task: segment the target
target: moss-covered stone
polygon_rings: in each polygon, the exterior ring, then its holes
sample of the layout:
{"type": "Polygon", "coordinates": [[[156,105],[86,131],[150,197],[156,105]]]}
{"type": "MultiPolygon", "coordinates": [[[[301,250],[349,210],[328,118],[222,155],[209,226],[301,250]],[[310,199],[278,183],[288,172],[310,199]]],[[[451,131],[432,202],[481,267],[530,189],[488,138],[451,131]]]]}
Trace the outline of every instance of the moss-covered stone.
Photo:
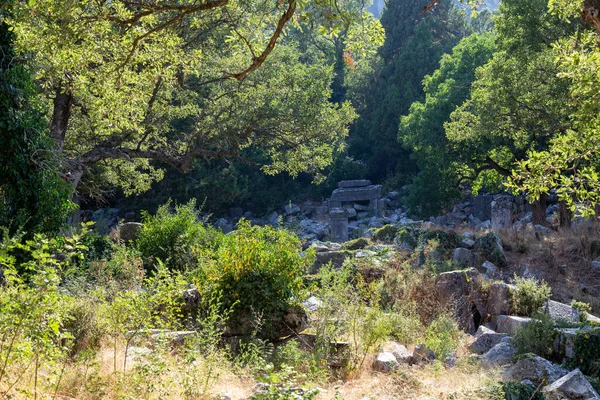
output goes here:
{"type": "Polygon", "coordinates": [[[347,242],[342,245],[342,249],[349,250],[360,250],[365,248],[371,245],[371,243],[369,239],[363,238],[360,238],[347,242]]]}
{"type": "Polygon", "coordinates": [[[399,232],[399,228],[389,224],[374,230],[372,236],[372,240],[376,242],[380,242],[391,243],[399,232]]]}

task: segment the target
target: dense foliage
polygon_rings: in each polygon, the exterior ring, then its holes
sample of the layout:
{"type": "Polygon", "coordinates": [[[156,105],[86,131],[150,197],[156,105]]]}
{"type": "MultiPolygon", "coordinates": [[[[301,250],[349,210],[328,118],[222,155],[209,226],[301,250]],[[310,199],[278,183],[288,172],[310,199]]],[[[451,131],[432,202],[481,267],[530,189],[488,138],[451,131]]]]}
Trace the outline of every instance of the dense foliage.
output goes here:
{"type": "Polygon", "coordinates": [[[59,161],[55,154],[55,148],[47,133],[41,105],[30,71],[16,55],[13,46],[15,36],[1,19],[3,15],[0,9],[0,144],[0,221],[0,226],[7,228],[13,233],[18,230],[29,232],[54,232],[65,224],[68,215],[72,208],[69,199],[70,189],[60,177],[59,161]]]}
{"type": "Polygon", "coordinates": [[[432,11],[422,14],[423,8],[430,2],[419,0],[408,1],[390,1],[381,18],[381,22],[386,31],[386,41],[377,58],[367,67],[356,69],[357,76],[350,77],[352,85],[350,97],[362,117],[353,125],[349,139],[349,154],[356,159],[363,160],[368,165],[367,177],[377,181],[398,173],[403,176],[410,175],[415,169],[409,158],[409,153],[397,144],[397,135],[400,116],[408,111],[412,103],[423,98],[422,79],[437,68],[442,54],[450,51],[468,31],[466,21],[459,8],[451,1],[440,1],[432,11]]]}

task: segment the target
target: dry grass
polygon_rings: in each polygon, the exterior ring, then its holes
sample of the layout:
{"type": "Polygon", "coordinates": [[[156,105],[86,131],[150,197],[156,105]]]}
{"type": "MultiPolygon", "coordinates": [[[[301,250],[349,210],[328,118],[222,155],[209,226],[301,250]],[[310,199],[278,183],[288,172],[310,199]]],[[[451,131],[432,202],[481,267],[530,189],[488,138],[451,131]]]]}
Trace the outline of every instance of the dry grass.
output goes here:
{"type": "Polygon", "coordinates": [[[600,257],[600,224],[589,224],[575,230],[560,230],[546,237],[542,237],[531,230],[519,231],[502,231],[501,235],[509,264],[505,271],[511,274],[523,275],[527,270],[536,277],[549,283],[552,288],[552,297],[559,301],[567,303],[574,299],[583,301],[593,304],[593,313],[600,314],[600,271],[594,272],[591,263],[600,257]]]}
{"type": "Polygon", "coordinates": [[[490,386],[499,380],[499,373],[495,370],[485,370],[476,365],[468,364],[464,362],[458,366],[447,368],[438,363],[420,367],[405,367],[392,374],[386,374],[369,371],[364,371],[357,379],[349,380],[336,388],[335,386],[329,387],[326,393],[319,395],[318,399],[327,400],[335,399],[336,390],[344,400],[359,400],[365,398],[381,400],[406,399],[424,400],[429,399],[482,399],[486,398],[479,389],[490,386]]]}

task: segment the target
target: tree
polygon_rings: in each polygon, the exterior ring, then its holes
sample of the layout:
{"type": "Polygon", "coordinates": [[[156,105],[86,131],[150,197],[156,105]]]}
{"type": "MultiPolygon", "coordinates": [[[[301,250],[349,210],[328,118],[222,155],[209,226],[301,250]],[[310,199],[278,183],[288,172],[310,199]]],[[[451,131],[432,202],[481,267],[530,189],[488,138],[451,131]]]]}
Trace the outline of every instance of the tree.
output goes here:
{"type": "Polygon", "coordinates": [[[54,147],[52,142],[46,135],[46,128],[40,104],[29,71],[14,53],[13,48],[14,36],[2,20],[3,15],[0,10],[0,144],[0,221],[0,226],[8,228],[11,235],[20,229],[31,234],[35,232],[55,232],[61,227],[72,207],[69,201],[70,187],[60,178],[58,161],[54,155],[54,147]]]}
{"type": "Polygon", "coordinates": [[[515,168],[510,184],[513,189],[526,191],[532,200],[540,199],[552,189],[556,189],[560,200],[572,211],[576,211],[585,217],[595,216],[600,199],[600,153],[598,145],[600,144],[600,126],[597,120],[599,109],[599,100],[596,88],[599,83],[600,61],[600,52],[597,48],[598,35],[597,12],[599,5],[594,1],[567,2],[559,0],[553,0],[550,4],[555,13],[567,21],[581,13],[586,23],[591,24],[596,31],[589,30],[563,38],[555,42],[555,53],[557,57],[558,75],[570,85],[564,94],[565,100],[571,110],[569,124],[549,142],[549,146],[543,149],[533,149],[527,154],[527,158],[520,161],[515,168]]]}
{"type": "Polygon", "coordinates": [[[378,57],[365,72],[367,78],[352,77],[359,87],[351,89],[353,104],[357,105],[361,117],[352,127],[349,139],[349,154],[356,159],[366,161],[368,168],[368,177],[379,182],[390,175],[399,173],[409,176],[416,172],[408,152],[397,144],[397,135],[400,116],[407,113],[411,104],[423,98],[422,78],[435,70],[442,55],[450,50],[467,32],[466,20],[458,8],[450,1],[440,1],[430,12],[423,13],[423,8],[429,4],[428,0],[390,1],[380,20],[386,31],[386,41],[380,51],[378,57]]]}
{"type": "Polygon", "coordinates": [[[489,61],[495,49],[494,37],[489,33],[470,35],[454,47],[451,54],[447,54],[442,57],[439,68],[431,75],[425,77],[422,84],[426,99],[422,102],[414,102],[411,106],[408,115],[401,117],[398,137],[401,142],[411,153],[420,171],[409,188],[408,205],[414,209],[419,208],[422,214],[427,216],[437,213],[450,200],[457,197],[460,193],[458,189],[464,166],[457,162],[455,154],[450,149],[443,124],[448,121],[452,112],[468,98],[471,85],[475,78],[475,70],[489,61]]]}
{"type": "MultiPolygon", "coordinates": [[[[479,69],[471,90],[470,98],[451,115],[451,121],[446,126],[446,134],[457,155],[467,168],[469,179],[477,188],[487,183],[488,189],[501,186],[511,174],[511,169],[515,162],[525,159],[529,151],[545,149],[552,138],[568,127],[571,109],[564,96],[568,93],[568,82],[557,76],[558,71],[552,46],[553,41],[570,33],[573,28],[549,13],[546,0],[507,0],[501,3],[496,24],[499,49],[489,63],[479,69]]],[[[534,203],[534,224],[546,224],[544,197],[534,203]]]]}
{"type": "MultiPolygon", "coordinates": [[[[90,170],[129,193],[148,189],[151,182],[163,175],[150,161],[156,160],[183,170],[188,169],[195,158],[245,159],[240,151],[245,148],[263,148],[267,157],[263,170],[268,173],[286,171],[293,175],[305,170],[315,174],[331,161],[334,150],[342,145],[348,124],[356,117],[349,104],[332,105],[328,102],[333,71],[327,67],[302,63],[297,47],[286,35],[287,25],[308,17],[309,5],[299,6],[295,0],[279,1],[276,6],[267,1],[191,1],[165,2],[156,0],[80,1],[39,0],[34,2],[13,2],[9,23],[17,35],[18,54],[33,56],[32,65],[48,103],[52,137],[64,159],[64,169],[74,187],[78,186],[85,172],[90,170]]],[[[318,6],[329,15],[329,28],[333,29],[355,15],[339,15],[334,3],[324,2],[318,6]]]]}

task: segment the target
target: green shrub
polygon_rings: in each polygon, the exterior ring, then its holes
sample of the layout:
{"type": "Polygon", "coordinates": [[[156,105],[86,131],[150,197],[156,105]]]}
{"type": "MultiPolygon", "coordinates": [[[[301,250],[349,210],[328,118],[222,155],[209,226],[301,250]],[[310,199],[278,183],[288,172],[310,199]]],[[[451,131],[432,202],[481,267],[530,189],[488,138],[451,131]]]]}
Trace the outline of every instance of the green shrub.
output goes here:
{"type": "Polygon", "coordinates": [[[545,281],[539,281],[535,279],[522,278],[515,276],[514,278],[516,287],[511,293],[512,304],[513,308],[517,314],[528,316],[539,310],[550,297],[551,293],[551,289],[545,281]]]}
{"type": "Polygon", "coordinates": [[[311,365],[313,359],[311,354],[301,349],[299,344],[296,340],[291,340],[285,344],[276,348],[273,354],[272,359],[275,370],[281,370],[285,365],[293,368],[297,371],[306,372],[307,366],[311,365]]]}
{"type": "Polygon", "coordinates": [[[421,337],[424,328],[417,310],[417,306],[415,302],[408,302],[408,303],[396,308],[389,316],[391,325],[390,336],[394,338],[399,342],[407,345],[417,343],[421,337]]]}
{"type": "Polygon", "coordinates": [[[454,231],[434,230],[423,230],[419,238],[419,244],[426,245],[429,243],[433,243],[436,245],[430,250],[436,253],[438,259],[443,259],[451,257],[452,252],[458,247],[460,246],[460,238],[454,231]]]}
{"type": "Polygon", "coordinates": [[[92,261],[89,267],[89,277],[99,284],[116,291],[138,289],[141,287],[144,276],[144,267],[143,262],[138,252],[134,249],[129,248],[124,245],[114,246],[112,257],[108,260],[103,259],[92,261]]]}
{"type": "Polygon", "coordinates": [[[579,331],[575,337],[573,344],[574,344],[574,351],[573,366],[579,368],[585,374],[600,380],[600,328],[594,328],[592,329],[579,331]]]}
{"type": "Polygon", "coordinates": [[[82,244],[87,247],[87,251],[84,252],[84,256],[87,261],[106,259],[110,259],[114,251],[114,244],[110,238],[93,232],[91,232],[82,237],[82,244]]]}
{"type": "Polygon", "coordinates": [[[413,249],[417,247],[419,243],[420,229],[402,228],[397,232],[397,241],[400,243],[405,243],[413,249]]]}
{"type": "Polygon", "coordinates": [[[518,382],[504,382],[493,386],[490,395],[490,400],[544,400],[544,395],[532,385],[518,382]]]}
{"type": "Polygon", "coordinates": [[[451,316],[445,315],[441,315],[432,321],[425,331],[425,345],[436,353],[437,357],[442,360],[451,354],[459,345],[463,334],[455,320],[451,316]]]}
{"type": "Polygon", "coordinates": [[[372,240],[378,242],[382,242],[391,243],[394,239],[398,233],[399,230],[400,229],[392,225],[385,225],[384,227],[374,230],[372,236],[372,240]]]}
{"type": "Polygon", "coordinates": [[[546,314],[540,313],[536,313],[528,324],[525,324],[516,334],[514,338],[514,346],[518,354],[534,353],[542,357],[549,357],[552,353],[552,346],[554,338],[554,326],[550,317],[546,314]]]}
{"type": "Polygon", "coordinates": [[[72,335],[72,344],[70,347],[71,355],[75,355],[83,351],[90,350],[96,350],[100,347],[100,343],[106,332],[106,328],[102,319],[98,311],[100,303],[100,299],[94,296],[89,296],[75,298],[71,301],[65,302],[64,307],[65,316],[63,324],[63,331],[72,335]]]}
{"type": "Polygon", "coordinates": [[[592,309],[591,305],[582,301],[572,300],[571,305],[572,308],[578,310],[579,312],[579,317],[581,322],[585,322],[588,320],[588,316],[592,309]]]}
{"type": "Polygon", "coordinates": [[[170,213],[170,201],[160,207],[154,216],[146,212],[142,212],[143,225],[136,243],[137,247],[145,261],[148,260],[148,266],[155,266],[156,259],[162,260],[170,268],[182,271],[196,266],[196,257],[194,253],[197,248],[203,249],[215,247],[222,236],[220,232],[211,227],[205,226],[199,219],[199,212],[196,208],[196,200],[191,200],[188,204],[175,206],[175,213],[170,213]]]}
{"type": "Polygon", "coordinates": [[[222,305],[225,310],[233,308],[236,313],[247,312],[262,312],[265,317],[276,317],[286,310],[292,301],[300,300],[304,287],[302,278],[314,258],[312,253],[302,253],[301,243],[297,237],[290,232],[269,227],[252,226],[248,221],[242,220],[238,225],[238,229],[232,233],[221,238],[219,247],[215,249],[205,248],[198,253],[200,267],[191,275],[197,286],[204,294],[219,292],[223,294],[222,305]]]}

